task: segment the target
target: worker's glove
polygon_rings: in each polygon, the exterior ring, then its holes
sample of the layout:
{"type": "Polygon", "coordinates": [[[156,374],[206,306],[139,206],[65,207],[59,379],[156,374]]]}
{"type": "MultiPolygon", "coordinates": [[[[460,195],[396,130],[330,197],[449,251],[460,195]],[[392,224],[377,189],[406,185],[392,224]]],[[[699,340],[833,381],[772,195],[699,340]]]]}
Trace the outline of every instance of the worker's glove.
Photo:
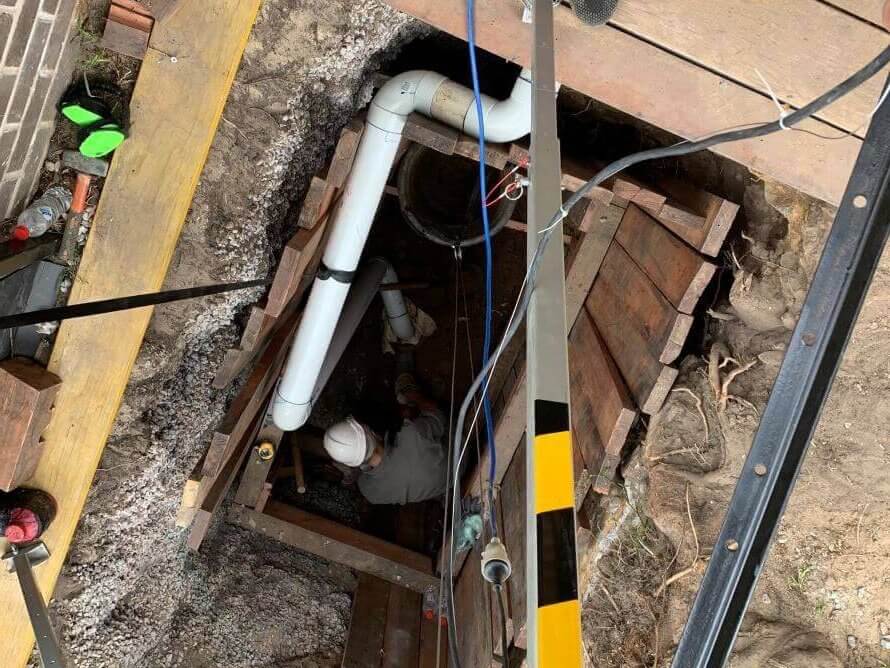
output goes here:
{"type": "Polygon", "coordinates": [[[419,390],[414,377],[411,373],[402,373],[398,375],[395,384],[395,388],[396,398],[399,404],[404,405],[409,405],[413,402],[408,398],[417,394],[419,390]]]}

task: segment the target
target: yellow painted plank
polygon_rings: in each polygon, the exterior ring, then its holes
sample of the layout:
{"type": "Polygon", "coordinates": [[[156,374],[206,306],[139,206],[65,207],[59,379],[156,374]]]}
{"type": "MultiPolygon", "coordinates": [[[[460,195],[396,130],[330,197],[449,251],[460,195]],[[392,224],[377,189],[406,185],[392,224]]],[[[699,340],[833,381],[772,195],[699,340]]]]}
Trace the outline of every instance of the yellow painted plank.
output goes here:
{"type": "MultiPolygon", "coordinates": [[[[211,3],[183,2],[180,9],[156,26],[151,47],[144,60],[131,104],[131,135],[114,157],[70,299],[74,303],[158,290],[164,279],[261,0],[215,0],[211,3]]],[[[47,433],[44,454],[31,484],[50,492],[59,501],[59,513],[44,538],[53,557],[34,571],[43,594],[51,593],[59,574],[152,312],[147,308],[63,323],[48,367],[64,380],[47,433]]],[[[9,668],[26,664],[34,638],[15,578],[4,571],[0,576],[0,665],[9,668]]]]}

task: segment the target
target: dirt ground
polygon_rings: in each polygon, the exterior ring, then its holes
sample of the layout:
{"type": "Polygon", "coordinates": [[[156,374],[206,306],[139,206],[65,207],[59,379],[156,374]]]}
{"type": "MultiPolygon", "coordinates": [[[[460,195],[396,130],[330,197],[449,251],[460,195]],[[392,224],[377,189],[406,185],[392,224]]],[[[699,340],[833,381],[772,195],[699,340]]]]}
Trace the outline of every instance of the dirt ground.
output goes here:
{"type": "MultiPolygon", "coordinates": [[[[739,472],[754,436],[835,210],[773,183],[750,183],[744,194],[741,230],[726,259],[724,278],[731,281],[727,299],[714,304],[701,351],[683,359],[679,380],[663,409],[650,420],[644,442],[624,466],[625,488],[616,492],[610,512],[600,518],[615,537],[594,571],[585,604],[587,649],[595,666],[667,666],[671,649],[678,641],[739,472]]],[[[890,664],[890,534],[885,530],[890,498],[890,481],[884,473],[890,458],[884,425],[890,420],[890,340],[887,335],[890,324],[890,254],[884,255],[744,623],[731,664],[740,668],[777,667],[882,667],[890,664]]]]}
{"type": "MultiPolygon", "coordinates": [[[[257,295],[240,294],[157,308],[51,607],[69,653],[78,666],[336,666],[346,637],[353,573],[219,522],[198,556],[185,553],[183,532],[172,524],[183,482],[202,452],[233,391],[214,391],[209,385],[225,350],[237,341],[245,310],[257,295]]],[[[600,536],[584,609],[585,640],[593,666],[668,666],[740,467],[765,404],[833,212],[808,199],[705,157],[690,170],[699,182],[744,204],[739,232],[726,258],[706,325],[696,332],[676,387],[663,410],[640,428],[640,445],[622,468],[624,484],[600,505],[600,536]],[[708,379],[708,354],[713,350],[736,359],[717,371],[724,382],[732,369],[754,363],[730,383],[724,407],[708,379]]],[[[166,284],[169,288],[266,274],[295,224],[294,216],[310,179],[331,151],[340,128],[370,99],[373,72],[424,29],[375,1],[266,0],[245,54],[166,284]]],[[[878,273],[740,637],[734,667],[890,666],[890,635],[883,650],[881,636],[890,632],[890,532],[886,531],[890,482],[884,472],[890,460],[885,426],[890,418],[890,260],[887,256],[878,273]]],[[[129,80],[127,62],[111,59],[114,75],[129,80]]],[[[102,0],[89,2],[92,14],[101,15],[102,0]]],[[[597,110],[573,113],[582,123],[597,110]]],[[[88,56],[81,67],[104,66],[88,56]]]]}

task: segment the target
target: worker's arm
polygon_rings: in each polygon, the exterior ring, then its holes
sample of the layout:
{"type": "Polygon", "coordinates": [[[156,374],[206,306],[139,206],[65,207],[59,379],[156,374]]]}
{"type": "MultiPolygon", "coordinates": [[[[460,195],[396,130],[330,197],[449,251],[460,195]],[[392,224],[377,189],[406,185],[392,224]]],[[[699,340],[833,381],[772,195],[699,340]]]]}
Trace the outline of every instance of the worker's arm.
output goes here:
{"type": "Polygon", "coordinates": [[[420,434],[428,439],[439,442],[445,434],[446,428],[444,415],[435,402],[425,396],[416,389],[411,390],[403,395],[418,410],[419,416],[412,421],[420,434]]]}

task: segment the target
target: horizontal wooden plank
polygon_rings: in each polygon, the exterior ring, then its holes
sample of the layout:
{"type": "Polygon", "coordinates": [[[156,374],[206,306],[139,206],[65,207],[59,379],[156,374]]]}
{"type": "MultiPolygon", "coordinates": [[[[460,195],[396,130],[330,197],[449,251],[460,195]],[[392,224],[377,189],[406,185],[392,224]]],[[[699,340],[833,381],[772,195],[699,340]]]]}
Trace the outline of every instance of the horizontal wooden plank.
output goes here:
{"type": "Polygon", "coordinates": [[[739,210],[739,205],[695,187],[688,182],[677,179],[664,178],[659,180],[659,187],[671,195],[671,203],[676,206],[665,206],[660,211],[653,214],[660,222],[694,248],[707,255],[714,257],[718,256],[739,210]]]}
{"type": "MultiPolygon", "coordinates": [[[[189,56],[172,63],[165,54],[151,49],[140,70],[130,106],[132,124],[129,138],[115,153],[69,299],[70,304],[157,291],[161,288],[260,2],[256,0],[215,0],[212,12],[202,3],[183,3],[181,10],[152,32],[168,48],[163,51],[189,56]]],[[[143,308],[62,322],[48,368],[63,379],[51,423],[45,433],[45,450],[30,484],[48,492],[58,500],[59,512],[44,537],[53,556],[33,572],[39,587],[48,600],[63,564],[106,442],[153,309],[143,308]]],[[[33,634],[16,578],[0,577],[0,667],[17,668],[25,664],[31,653],[33,634]]]]}
{"type": "MultiPolygon", "coordinates": [[[[566,7],[554,8],[557,79],[562,83],[618,109],[690,140],[725,128],[777,118],[777,112],[770,98],[615,28],[585,26],[566,7]]],[[[787,184],[825,201],[839,203],[862,142],[856,136],[830,141],[802,132],[781,132],[762,138],[714,146],[715,152],[748,166],[755,172],[787,184]]],[[[476,35],[479,46],[508,60],[528,67],[531,59],[531,26],[521,22],[521,11],[513,0],[490,0],[476,7],[476,35]]],[[[436,27],[464,39],[466,35],[463,3],[459,0],[386,0],[387,4],[415,16],[436,27]]],[[[784,37],[771,25],[763,24],[750,38],[756,52],[773,55],[773,50],[762,47],[784,37]]],[[[808,120],[798,127],[831,136],[839,134],[835,128],[817,120],[808,120]]],[[[830,81],[831,86],[865,62],[844,60],[844,75],[830,81]]],[[[770,83],[785,93],[795,88],[778,79],[770,83]]],[[[804,53],[817,68],[822,59],[817,53],[804,53]]],[[[702,23],[699,18],[681,29],[686,33],[702,23]]],[[[870,59],[884,47],[883,41],[873,48],[870,59]]],[[[717,11],[711,5],[704,11],[709,15],[717,11]]],[[[748,3],[754,8],[770,3],[748,3]]],[[[777,12],[785,3],[773,3],[777,12]]],[[[659,12],[651,5],[655,21],[659,12]]],[[[803,41],[813,44],[809,36],[803,41]]]]}
{"type": "Polygon", "coordinates": [[[844,10],[862,19],[881,26],[885,28],[890,27],[890,10],[884,10],[888,6],[885,0],[826,0],[826,3],[844,10]]]}
{"type": "MultiPolygon", "coordinates": [[[[770,92],[758,74],[764,77],[781,101],[800,107],[844,79],[879,53],[887,44],[886,32],[836,10],[820,0],[784,0],[780,2],[736,2],[732,0],[676,0],[656,6],[647,0],[621,0],[611,20],[611,24],[766,95],[770,92]]],[[[880,95],[886,73],[873,78],[820,112],[818,117],[848,131],[858,130],[863,137],[869,115],[880,95]]]]}
{"type": "Polygon", "coordinates": [[[675,308],[682,313],[691,314],[703,292],[713,276],[716,266],[705,259],[636,205],[629,205],[614,238],[675,308]]]}
{"type": "Polygon", "coordinates": [[[275,539],[326,559],[422,593],[431,587],[438,587],[439,579],[433,574],[432,562],[429,557],[327,519],[276,501],[269,501],[262,513],[237,505],[233,505],[228,516],[229,521],[237,525],[255,530],[275,539]]]}

